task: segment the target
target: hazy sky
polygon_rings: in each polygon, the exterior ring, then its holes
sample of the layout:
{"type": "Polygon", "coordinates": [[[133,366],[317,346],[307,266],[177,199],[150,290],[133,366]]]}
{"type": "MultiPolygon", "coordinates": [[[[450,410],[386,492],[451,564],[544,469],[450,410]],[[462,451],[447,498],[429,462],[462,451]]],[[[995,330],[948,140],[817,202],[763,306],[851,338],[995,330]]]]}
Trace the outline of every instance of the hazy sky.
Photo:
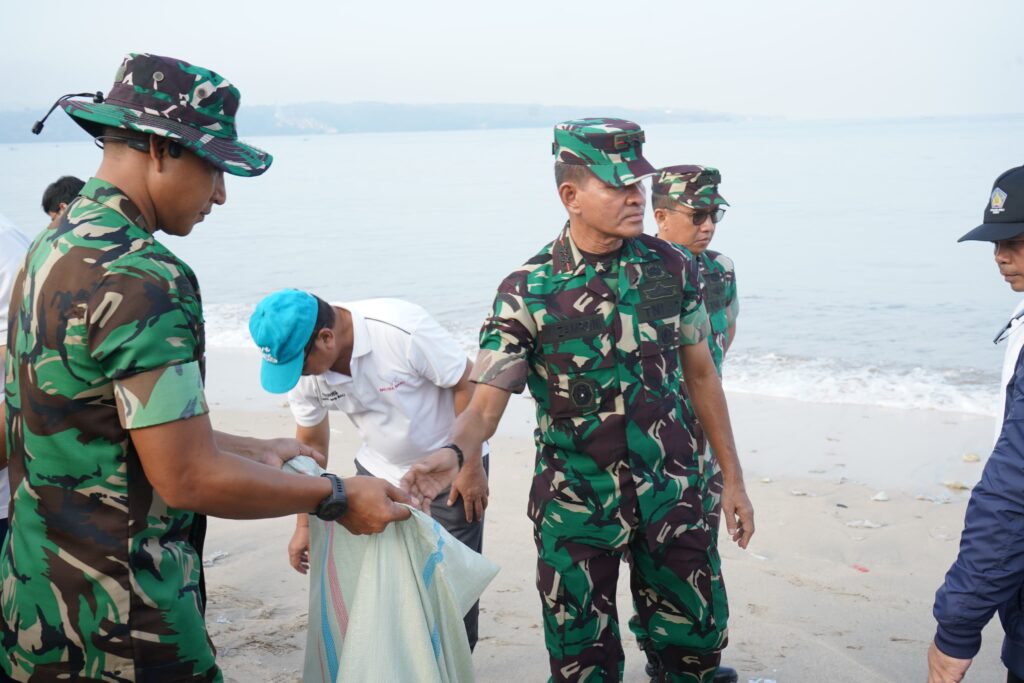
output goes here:
{"type": "Polygon", "coordinates": [[[47,107],[62,93],[108,88],[124,52],[146,51],[175,56],[218,71],[241,88],[244,103],[273,104],[315,101],[489,102],[687,108],[797,118],[873,117],[1024,112],[1024,0],[648,0],[575,2],[571,0],[346,2],[317,0],[130,3],[117,6],[66,0],[0,1],[0,67],[3,75],[0,108],[47,107]]]}

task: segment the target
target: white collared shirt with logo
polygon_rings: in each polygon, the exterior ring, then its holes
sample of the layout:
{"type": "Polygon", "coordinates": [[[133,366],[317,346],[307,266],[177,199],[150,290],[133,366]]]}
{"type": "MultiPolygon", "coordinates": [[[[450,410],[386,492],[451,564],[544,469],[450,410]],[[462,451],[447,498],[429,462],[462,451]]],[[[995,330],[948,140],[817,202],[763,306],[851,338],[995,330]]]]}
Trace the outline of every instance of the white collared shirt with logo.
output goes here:
{"type": "Polygon", "coordinates": [[[303,376],[287,397],[293,414],[299,426],[311,427],[321,423],[330,410],[345,412],[362,437],[363,443],[356,455],[358,462],[371,473],[396,485],[411,465],[448,442],[455,418],[452,389],[465,373],[467,356],[454,339],[421,307],[403,300],[382,298],[332,304],[352,313],[353,337],[351,377],[331,371],[315,376],[303,376]]]}

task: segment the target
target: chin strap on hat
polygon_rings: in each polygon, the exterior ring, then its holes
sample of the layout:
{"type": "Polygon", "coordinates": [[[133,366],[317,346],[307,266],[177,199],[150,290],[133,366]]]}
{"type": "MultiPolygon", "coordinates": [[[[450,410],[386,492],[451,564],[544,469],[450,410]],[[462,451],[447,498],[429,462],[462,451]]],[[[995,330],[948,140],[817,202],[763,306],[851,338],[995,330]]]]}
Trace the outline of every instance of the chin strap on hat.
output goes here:
{"type": "Polygon", "coordinates": [[[85,93],[67,94],[59,98],[51,107],[42,119],[36,121],[32,128],[32,133],[36,135],[40,134],[43,129],[45,121],[56,108],[68,99],[79,97],[87,97],[92,98],[94,104],[99,104],[103,103],[104,99],[102,92],[98,91],[94,93],[85,93]]]}

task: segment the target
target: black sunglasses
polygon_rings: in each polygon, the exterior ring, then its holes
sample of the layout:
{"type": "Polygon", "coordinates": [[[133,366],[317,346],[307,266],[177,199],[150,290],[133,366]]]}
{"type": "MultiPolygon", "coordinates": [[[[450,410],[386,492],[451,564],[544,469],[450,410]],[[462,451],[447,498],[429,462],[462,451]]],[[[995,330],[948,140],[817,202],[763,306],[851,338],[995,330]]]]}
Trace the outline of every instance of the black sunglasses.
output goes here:
{"type": "MultiPolygon", "coordinates": [[[[718,208],[710,211],[704,210],[693,210],[688,214],[695,226],[701,226],[709,217],[713,224],[718,224],[724,217],[726,210],[723,208],[718,208]]],[[[674,209],[665,209],[669,211],[682,213],[686,214],[687,212],[674,209]]]]}

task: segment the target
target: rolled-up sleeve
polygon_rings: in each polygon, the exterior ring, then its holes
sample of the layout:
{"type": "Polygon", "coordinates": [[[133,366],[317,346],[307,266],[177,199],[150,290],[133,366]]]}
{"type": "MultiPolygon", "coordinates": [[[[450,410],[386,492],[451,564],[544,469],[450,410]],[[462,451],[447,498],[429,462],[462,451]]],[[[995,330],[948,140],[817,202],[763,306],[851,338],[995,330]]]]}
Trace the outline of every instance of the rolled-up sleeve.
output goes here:
{"type": "Polygon", "coordinates": [[[199,360],[199,336],[202,323],[197,294],[185,277],[167,278],[141,261],[137,264],[127,262],[104,277],[90,298],[85,326],[90,354],[105,376],[112,381],[120,422],[125,429],[136,429],[194,417],[208,412],[199,360]]]}
{"type": "Polygon", "coordinates": [[[499,287],[489,316],[481,329],[479,350],[470,381],[496,387],[514,393],[520,393],[525,389],[529,366],[529,356],[535,344],[536,332],[536,323],[527,305],[527,284],[525,272],[518,271],[505,279],[499,287]]]}
{"type": "Polygon", "coordinates": [[[710,324],[703,298],[704,285],[697,262],[685,252],[684,257],[684,265],[681,275],[683,296],[681,301],[680,316],[680,345],[694,345],[705,341],[711,332],[710,324]]]}

